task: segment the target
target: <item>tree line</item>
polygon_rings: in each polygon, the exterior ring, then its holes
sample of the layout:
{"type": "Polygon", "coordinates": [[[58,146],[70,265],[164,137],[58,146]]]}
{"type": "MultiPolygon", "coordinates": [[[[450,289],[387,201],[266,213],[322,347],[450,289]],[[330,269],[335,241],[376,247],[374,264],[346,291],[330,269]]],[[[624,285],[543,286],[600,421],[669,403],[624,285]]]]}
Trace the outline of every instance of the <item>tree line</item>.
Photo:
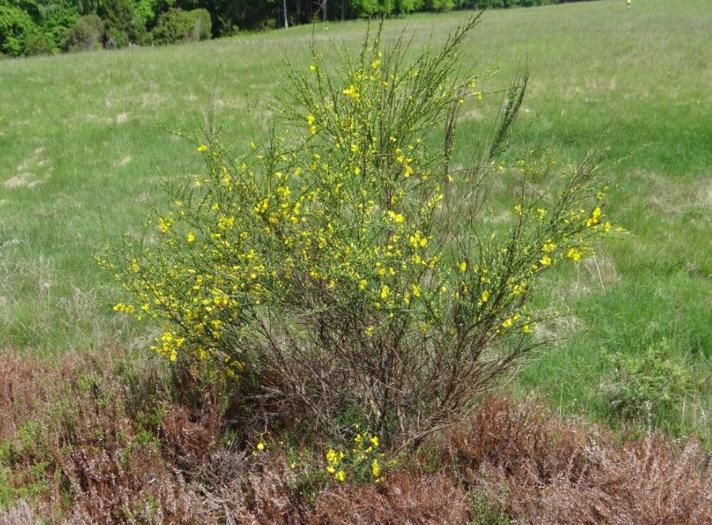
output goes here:
{"type": "Polygon", "coordinates": [[[157,45],[197,40],[232,35],[240,31],[269,29],[307,23],[314,21],[342,20],[376,16],[396,16],[418,11],[443,11],[455,9],[481,9],[539,5],[581,0],[0,0],[0,55],[18,56],[56,53],[62,51],[80,51],[98,48],[116,48],[132,45],[157,45]]]}

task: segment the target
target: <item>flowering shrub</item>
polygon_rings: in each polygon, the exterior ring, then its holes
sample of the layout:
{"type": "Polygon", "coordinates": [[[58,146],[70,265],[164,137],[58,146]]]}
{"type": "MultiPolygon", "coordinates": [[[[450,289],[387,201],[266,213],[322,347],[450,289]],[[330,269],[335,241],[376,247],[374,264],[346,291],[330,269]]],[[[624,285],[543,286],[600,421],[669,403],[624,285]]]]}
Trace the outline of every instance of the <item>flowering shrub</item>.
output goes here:
{"type": "Polygon", "coordinates": [[[539,275],[564,261],[578,261],[588,250],[588,237],[611,229],[602,212],[602,193],[595,194],[595,163],[588,159],[570,175],[558,178],[559,188],[537,194],[528,180],[547,169],[527,160],[511,171],[515,201],[506,226],[483,221],[481,215],[495,178],[504,176],[491,163],[504,147],[525,91],[526,77],[509,88],[492,143],[482,145],[483,156],[464,169],[451,166],[459,109],[467,98],[480,98],[477,76],[452,76],[463,41],[478,21],[476,17],[452,34],[438,52],[425,51],[409,63],[400,40],[385,50],[378,32],[366,36],[357,60],[346,57],[337,71],[315,50],[308,72],[292,71],[292,91],[280,106],[289,131],[241,160],[233,161],[212,132],[198,149],[205,161],[205,172],[177,191],[170,209],[155,219],[156,243],[146,248],[133,247],[124,265],[112,266],[132,298],[115,306],[118,311],[161,319],[166,325],[153,350],[187,366],[214,362],[229,376],[255,378],[259,403],[289,408],[280,412],[319,426],[321,431],[344,437],[349,431],[338,424],[340,414],[351,413],[390,445],[417,444],[425,434],[451,422],[512,363],[539,342],[531,335],[536,319],[526,307],[539,275]]]}
{"type": "Polygon", "coordinates": [[[352,449],[345,451],[329,448],[325,455],[326,465],[325,469],[336,481],[343,482],[349,477],[349,481],[364,482],[381,482],[386,469],[395,465],[395,460],[384,461],[384,453],[380,451],[380,440],[377,436],[367,431],[356,433],[353,439],[352,449]]]}

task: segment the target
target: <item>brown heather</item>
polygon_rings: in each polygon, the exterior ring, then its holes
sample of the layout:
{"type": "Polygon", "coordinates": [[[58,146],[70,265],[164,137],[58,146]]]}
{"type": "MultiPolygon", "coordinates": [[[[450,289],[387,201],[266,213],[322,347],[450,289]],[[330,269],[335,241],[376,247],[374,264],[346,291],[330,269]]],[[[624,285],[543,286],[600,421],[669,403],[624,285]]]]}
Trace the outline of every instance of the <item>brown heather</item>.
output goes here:
{"type": "Polygon", "coordinates": [[[314,525],[385,525],[408,524],[416,525],[461,524],[468,523],[472,512],[465,490],[454,481],[443,474],[414,476],[402,471],[390,477],[382,484],[363,486],[340,486],[320,494],[310,522],[314,525]]]}
{"type": "Polygon", "coordinates": [[[0,477],[0,498],[10,485],[18,496],[0,511],[0,525],[26,525],[151,524],[155,525],[282,524],[324,525],[331,524],[440,524],[491,523],[480,515],[490,508],[507,515],[511,524],[712,525],[712,472],[709,467],[710,456],[693,440],[675,443],[659,433],[622,443],[598,428],[557,418],[535,402],[492,397],[485,399],[468,422],[428,441],[417,455],[405,459],[378,484],[329,483],[323,474],[322,451],[317,448],[302,456],[291,469],[275,429],[268,451],[259,453],[245,446],[251,430],[236,428],[232,446],[225,445],[221,430],[228,425],[214,401],[188,407],[176,401],[162,385],[160,370],[145,362],[131,368],[128,356],[109,350],[100,358],[67,354],[55,364],[7,351],[0,358],[0,447],[5,450],[2,468],[10,472],[0,477]],[[473,494],[485,497],[485,511],[473,494]],[[22,491],[35,482],[33,491],[22,491]]]}
{"type": "MultiPolygon", "coordinates": [[[[141,523],[186,525],[202,523],[194,518],[195,499],[185,484],[183,476],[163,460],[158,446],[141,427],[132,403],[136,402],[149,411],[158,400],[147,397],[132,399],[132,387],[117,380],[112,372],[121,359],[117,350],[107,349],[101,357],[66,354],[56,364],[6,351],[0,359],[0,413],[13,425],[3,425],[0,440],[7,448],[8,465],[11,472],[10,482],[19,491],[37,478],[37,470],[43,471],[43,483],[36,485],[34,506],[36,514],[55,523],[70,525],[88,524],[141,523]],[[65,504],[65,494],[71,495],[70,505],[65,504]],[[64,515],[64,520],[49,518],[64,515]]],[[[25,502],[19,503],[0,516],[0,523],[35,523],[25,502]]],[[[143,379],[151,379],[150,370],[146,370],[143,379]]]]}
{"type": "Polygon", "coordinates": [[[159,426],[159,436],[164,457],[175,467],[185,471],[189,471],[202,465],[209,460],[210,454],[217,446],[222,423],[220,409],[212,402],[208,402],[201,410],[188,408],[177,403],[173,403],[165,410],[159,426]]]}
{"type": "Polygon", "coordinates": [[[306,503],[302,494],[295,490],[295,472],[289,468],[283,457],[269,453],[250,455],[238,454],[225,451],[214,455],[211,462],[207,464],[194,484],[200,487],[200,492],[205,511],[216,524],[228,523],[256,525],[285,524],[299,524],[306,523],[306,503]]]}
{"type": "Polygon", "coordinates": [[[709,467],[710,456],[693,440],[686,444],[667,441],[661,434],[653,433],[639,440],[617,445],[611,436],[597,429],[557,419],[529,400],[516,405],[510,400],[491,398],[484,402],[469,426],[460,429],[451,436],[448,451],[450,462],[465,478],[467,484],[484,488],[491,499],[499,502],[516,523],[557,524],[664,525],[707,525],[712,523],[712,472],[709,467]]]}
{"type": "Polygon", "coordinates": [[[57,386],[66,378],[73,375],[71,371],[77,369],[79,362],[75,355],[65,354],[58,363],[51,363],[12,351],[5,350],[0,353],[0,415],[2,415],[2,425],[0,425],[0,440],[7,438],[15,434],[22,425],[27,422],[37,409],[47,405],[58,392],[57,386]]]}

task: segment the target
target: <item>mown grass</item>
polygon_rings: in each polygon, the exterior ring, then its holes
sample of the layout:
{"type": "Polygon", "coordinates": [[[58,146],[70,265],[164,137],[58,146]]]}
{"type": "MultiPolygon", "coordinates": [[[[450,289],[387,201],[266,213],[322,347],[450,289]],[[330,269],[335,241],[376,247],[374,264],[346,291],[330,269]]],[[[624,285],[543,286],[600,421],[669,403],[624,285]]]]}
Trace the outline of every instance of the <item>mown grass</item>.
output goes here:
{"type": "MultiPolygon", "coordinates": [[[[623,2],[607,1],[489,12],[464,52],[463,67],[501,69],[487,84],[484,102],[465,108],[459,140],[477,142],[487,130],[479,125],[497,109],[497,91],[525,64],[532,78],[513,148],[502,161],[508,166],[531,147],[548,150],[565,165],[577,161],[593,148],[609,148],[603,167],[611,183],[611,214],[631,235],[606,241],[586,264],[551,277],[537,299],[538,305],[563,318],[547,327],[559,344],[543,351],[520,372],[516,385],[522,391],[537,389],[562,411],[610,418],[602,387],[611,379],[611,353],[640,354],[661,339],[670,340],[671,355],[691,371],[697,385],[679,413],[670,414],[666,426],[675,433],[695,432],[709,438],[712,395],[710,384],[712,353],[712,176],[712,73],[707,60],[712,13],[706,0],[647,0],[626,10],[623,2]]],[[[225,137],[239,150],[268,133],[271,113],[267,101],[287,89],[284,60],[306,65],[312,35],[329,50],[331,41],[354,49],[362,38],[365,22],[350,22],[252,35],[173,48],[128,50],[0,62],[0,228],[0,347],[30,349],[45,354],[112,341],[141,346],[150,331],[112,313],[115,288],[91,257],[129,232],[139,232],[145,210],[160,201],[160,180],[197,170],[201,162],[193,147],[170,134],[171,129],[196,130],[211,102],[218,110],[225,137]]],[[[455,13],[437,16],[423,15],[387,22],[386,37],[413,33],[415,47],[443,38],[466,15],[455,13]]]]}

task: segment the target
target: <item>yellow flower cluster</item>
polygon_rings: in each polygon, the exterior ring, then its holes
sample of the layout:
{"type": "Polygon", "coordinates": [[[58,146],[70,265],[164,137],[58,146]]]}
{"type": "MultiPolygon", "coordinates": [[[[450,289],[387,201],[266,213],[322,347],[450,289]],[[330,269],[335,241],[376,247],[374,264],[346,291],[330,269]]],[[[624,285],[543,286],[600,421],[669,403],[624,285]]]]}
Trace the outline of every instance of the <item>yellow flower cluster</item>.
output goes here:
{"type": "Polygon", "coordinates": [[[172,331],[165,331],[159,339],[160,344],[152,347],[152,349],[162,355],[167,356],[171,362],[176,361],[180,349],[183,345],[185,341],[185,338],[179,337],[172,331]]]}
{"type": "Polygon", "coordinates": [[[345,457],[344,452],[338,452],[332,449],[328,449],[325,457],[327,465],[325,470],[334,477],[338,481],[343,482],[346,478],[346,472],[341,467],[345,457]]]}
{"type": "Polygon", "coordinates": [[[325,471],[338,481],[344,481],[347,477],[347,473],[357,479],[363,479],[367,476],[372,481],[377,483],[383,481],[383,465],[381,461],[383,454],[379,451],[380,443],[379,437],[368,432],[358,432],[353,439],[354,445],[349,452],[340,451],[332,448],[328,449],[325,455],[326,466],[325,471]]]}

